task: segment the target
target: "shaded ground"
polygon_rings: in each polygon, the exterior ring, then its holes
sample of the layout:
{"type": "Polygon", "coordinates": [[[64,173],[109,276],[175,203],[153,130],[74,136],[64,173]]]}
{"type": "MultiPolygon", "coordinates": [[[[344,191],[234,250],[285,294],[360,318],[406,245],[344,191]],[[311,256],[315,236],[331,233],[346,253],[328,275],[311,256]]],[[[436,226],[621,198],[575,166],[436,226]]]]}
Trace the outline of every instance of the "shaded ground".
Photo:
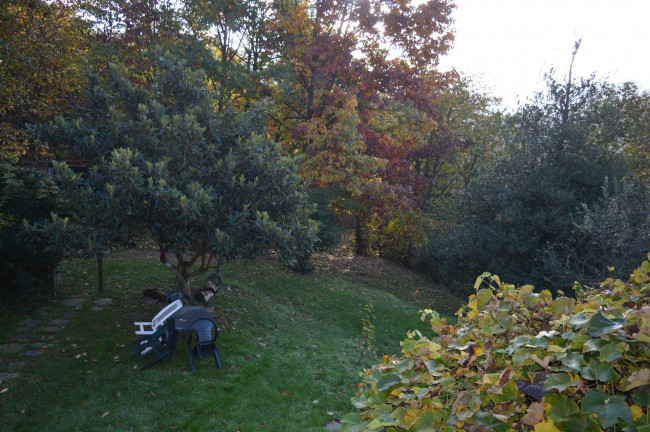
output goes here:
{"type": "Polygon", "coordinates": [[[380,289],[390,293],[401,299],[410,303],[419,308],[430,308],[452,316],[465,302],[464,296],[460,296],[451,292],[444,287],[435,284],[423,276],[408,269],[401,265],[380,258],[368,256],[359,256],[355,254],[351,234],[343,238],[341,245],[336,250],[329,253],[318,253],[313,256],[312,261],[315,271],[340,277],[353,282],[362,284],[370,288],[380,289]]]}
{"type": "MultiPolygon", "coordinates": [[[[353,232],[348,232],[343,237],[340,245],[334,251],[317,253],[312,256],[311,262],[316,272],[341,278],[345,280],[365,285],[369,288],[380,289],[390,293],[401,299],[410,303],[419,308],[431,308],[448,315],[454,315],[459,308],[465,303],[465,296],[456,294],[397,263],[393,263],[381,258],[370,256],[359,256],[354,253],[353,232]]],[[[127,251],[126,254],[133,253],[144,258],[158,260],[158,253],[153,244],[133,251],[127,251]]],[[[276,255],[268,254],[260,260],[277,260],[276,255]]],[[[191,288],[198,290],[200,285],[196,284],[191,288]]],[[[170,256],[169,260],[174,262],[174,257],[170,256]]]]}

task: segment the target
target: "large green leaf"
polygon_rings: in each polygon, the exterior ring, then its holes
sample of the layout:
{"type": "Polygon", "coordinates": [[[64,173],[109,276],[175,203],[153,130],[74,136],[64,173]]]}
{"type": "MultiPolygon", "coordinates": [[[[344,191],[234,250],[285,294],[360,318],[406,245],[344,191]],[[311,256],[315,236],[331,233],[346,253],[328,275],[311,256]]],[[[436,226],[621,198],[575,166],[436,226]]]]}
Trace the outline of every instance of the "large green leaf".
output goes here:
{"type": "Polygon", "coordinates": [[[576,379],[572,380],[570,375],[566,373],[557,373],[555,374],[549,374],[543,388],[544,390],[548,390],[557,389],[561,393],[569,387],[579,385],[581,381],[580,379],[576,379]]]}
{"type": "Polygon", "coordinates": [[[648,415],[645,415],[630,423],[624,428],[621,430],[624,432],[650,432],[650,419],[648,415]]]}
{"type": "Polygon", "coordinates": [[[583,353],[592,352],[599,352],[601,348],[602,347],[608,343],[607,341],[600,339],[589,339],[583,344],[583,348],[582,349],[583,353]]]}
{"type": "Polygon", "coordinates": [[[565,421],[555,423],[555,427],[562,432],[601,432],[602,430],[598,424],[591,416],[583,415],[574,415],[565,421]]]}
{"type": "Polygon", "coordinates": [[[357,413],[350,413],[345,415],[341,421],[342,425],[341,432],[360,432],[364,430],[368,422],[364,421],[362,416],[357,413]]]}
{"type": "Polygon", "coordinates": [[[411,429],[412,432],[433,432],[439,429],[436,425],[444,418],[436,412],[423,412],[418,419],[411,429]]]}
{"type": "Polygon", "coordinates": [[[578,373],[581,371],[582,367],[587,365],[587,364],[582,354],[574,351],[570,351],[572,352],[567,353],[566,357],[561,360],[562,364],[572,371],[578,373]]]}
{"type": "Polygon", "coordinates": [[[412,358],[408,358],[400,361],[395,365],[395,370],[399,373],[403,373],[407,370],[412,369],[414,362],[412,358]]]}
{"type": "Polygon", "coordinates": [[[584,327],[588,325],[589,320],[585,314],[584,313],[580,313],[571,317],[571,318],[569,322],[575,329],[579,329],[584,327]]]}
{"type": "Polygon", "coordinates": [[[621,357],[628,348],[627,344],[623,342],[617,344],[615,343],[610,343],[603,346],[600,351],[600,362],[611,362],[621,357]]]}
{"type": "Polygon", "coordinates": [[[482,411],[475,413],[474,417],[476,425],[483,426],[484,429],[496,432],[506,432],[510,430],[509,425],[504,423],[500,421],[491,414],[482,411]]]}
{"type": "Polygon", "coordinates": [[[603,428],[607,428],[616,424],[619,419],[629,423],[632,419],[632,413],[626,401],[624,396],[618,395],[609,395],[599,390],[592,390],[583,397],[582,402],[582,414],[588,414],[595,413],[598,417],[598,421],[603,428]]]}
{"type": "Polygon", "coordinates": [[[574,414],[579,414],[580,410],[577,404],[571,400],[568,396],[557,393],[549,393],[544,396],[544,404],[547,415],[554,423],[564,421],[574,414]]]}
{"type": "Polygon", "coordinates": [[[603,315],[602,313],[598,312],[592,316],[589,320],[587,328],[589,333],[592,337],[599,337],[603,335],[611,333],[623,327],[623,323],[619,320],[613,321],[603,315]]]}
{"type": "Polygon", "coordinates": [[[581,375],[583,379],[605,382],[620,378],[620,376],[609,364],[605,363],[598,362],[597,360],[591,360],[588,365],[582,368],[581,375]]]}
{"type": "Polygon", "coordinates": [[[527,347],[538,348],[548,348],[548,341],[546,338],[542,337],[532,337],[534,338],[530,338],[530,339],[526,345],[527,347]]]}
{"type": "Polygon", "coordinates": [[[632,397],[635,404],[641,407],[650,407],[650,392],[638,390],[634,392],[632,397]]]}
{"type": "Polygon", "coordinates": [[[400,383],[401,379],[398,374],[392,373],[388,373],[383,376],[378,382],[378,391],[384,391],[389,389],[400,383]]]}

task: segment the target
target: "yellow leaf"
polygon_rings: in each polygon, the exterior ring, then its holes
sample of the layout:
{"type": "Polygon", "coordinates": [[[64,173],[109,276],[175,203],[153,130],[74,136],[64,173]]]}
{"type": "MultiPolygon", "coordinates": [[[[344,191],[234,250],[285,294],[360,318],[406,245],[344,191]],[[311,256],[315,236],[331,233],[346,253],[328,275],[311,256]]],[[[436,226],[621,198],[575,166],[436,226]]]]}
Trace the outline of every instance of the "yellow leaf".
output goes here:
{"type": "Polygon", "coordinates": [[[555,427],[553,421],[549,419],[547,421],[536,424],[534,427],[535,432],[561,432],[560,430],[555,427]]]}
{"type": "Polygon", "coordinates": [[[500,375],[501,374],[495,373],[493,374],[484,374],[482,377],[482,382],[483,384],[494,385],[499,381],[500,375]]]}
{"type": "Polygon", "coordinates": [[[631,405],[630,408],[632,412],[633,418],[633,420],[636,420],[644,415],[644,412],[642,408],[636,405],[631,405]]]}
{"type": "Polygon", "coordinates": [[[557,352],[557,353],[565,351],[564,350],[564,348],[558,345],[549,345],[547,349],[547,351],[552,352],[557,352]]]}

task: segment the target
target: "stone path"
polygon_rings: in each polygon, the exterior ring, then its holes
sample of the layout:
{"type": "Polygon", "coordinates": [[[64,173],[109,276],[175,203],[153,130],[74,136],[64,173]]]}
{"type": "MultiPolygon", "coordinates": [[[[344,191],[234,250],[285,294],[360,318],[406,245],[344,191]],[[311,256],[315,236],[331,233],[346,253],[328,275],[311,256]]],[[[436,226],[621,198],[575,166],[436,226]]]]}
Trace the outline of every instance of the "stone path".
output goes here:
{"type": "MultiPolygon", "coordinates": [[[[37,312],[37,318],[27,319],[19,323],[17,333],[9,337],[7,343],[0,345],[0,385],[12,380],[21,378],[20,370],[26,365],[29,358],[37,357],[53,346],[51,342],[55,334],[63,330],[73,319],[88,300],[85,295],[78,295],[58,302],[62,307],[55,312],[48,309],[37,312]]],[[[90,309],[97,312],[114,301],[109,298],[99,298],[90,309]]]]}

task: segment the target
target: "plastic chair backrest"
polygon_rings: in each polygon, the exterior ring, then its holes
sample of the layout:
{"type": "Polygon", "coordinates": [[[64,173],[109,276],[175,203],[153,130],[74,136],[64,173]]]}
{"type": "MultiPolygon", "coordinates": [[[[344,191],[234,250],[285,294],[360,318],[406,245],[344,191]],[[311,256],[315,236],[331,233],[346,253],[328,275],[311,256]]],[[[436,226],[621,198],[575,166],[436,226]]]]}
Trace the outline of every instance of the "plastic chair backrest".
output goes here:
{"type": "Polygon", "coordinates": [[[175,300],[160,311],[152,320],[152,328],[155,330],[161,325],[174,313],[184,306],[180,300],[175,300]]]}
{"type": "Polygon", "coordinates": [[[199,344],[206,342],[212,342],[216,337],[216,326],[213,321],[207,318],[203,318],[194,322],[191,327],[190,332],[190,336],[194,331],[197,335],[199,344]],[[212,332],[213,328],[215,331],[215,335],[213,338],[212,332]]]}
{"type": "Polygon", "coordinates": [[[180,301],[187,300],[188,306],[192,306],[192,302],[190,297],[188,294],[181,292],[175,292],[168,295],[167,295],[166,299],[166,303],[168,304],[176,300],[182,300],[180,301]]]}

